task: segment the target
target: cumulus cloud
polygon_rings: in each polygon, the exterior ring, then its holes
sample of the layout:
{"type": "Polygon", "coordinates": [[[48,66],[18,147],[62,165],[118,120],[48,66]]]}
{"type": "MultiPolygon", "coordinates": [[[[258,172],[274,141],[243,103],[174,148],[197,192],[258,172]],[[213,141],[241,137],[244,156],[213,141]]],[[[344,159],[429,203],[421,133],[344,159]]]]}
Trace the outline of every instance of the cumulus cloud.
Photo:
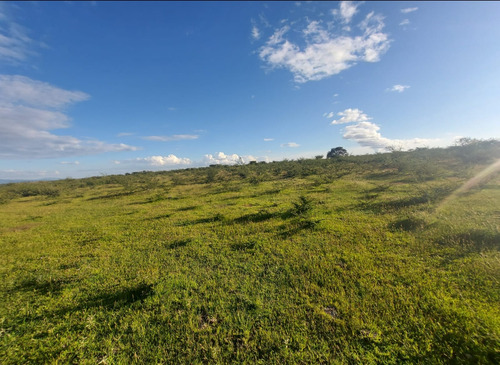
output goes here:
{"type": "Polygon", "coordinates": [[[350,23],[351,20],[357,11],[357,6],[359,5],[351,1],[342,1],[340,4],[340,14],[343,19],[344,24],[345,23],[350,23]]]}
{"type": "Polygon", "coordinates": [[[397,84],[393,86],[389,91],[402,93],[404,91],[409,88],[411,87],[407,85],[401,85],[397,84]]]}
{"type": "Polygon", "coordinates": [[[158,166],[181,165],[187,165],[191,164],[191,160],[188,158],[180,158],[172,154],[165,156],[151,156],[143,158],[137,158],[131,161],[141,162],[145,162],[152,166],[158,166]]]}
{"type": "Polygon", "coordinates": [[[157,168],[180,168],[184,166],[188,166],[192,164],[192,161],[188,158],[183,158],[170,154],[166,156],[157,155],[124,160],[117,160],[113,161],[114,164],[119,165],[125,165],[129,168],[144,168],[144,166],[152,167],[157,168]]]}
{"type": "Polygon", "coordinates": [[[232,154],[228,155],[222,152],[219,152],[214,155],[210,154],[206,154],[204,157],[204,162],[208,164],[227,164],[229,165],[239,163],[244,163],[243,157],[236,154],[232,154]]]}
{"type": "MultiPolygon", "coordinates": [[[[409,149],[419,147],[433,146],[440,143],[440,139],[424,139],[420,138],[406,139],[390,139],[382,136],[379,131],[380,127],[373,122],[367,121],[372,119],[357,109],[346,109],[342,114],[346,116],[350,115],[354,116],[358,114],[358,118],[352,117],[350,121],[345,123],[355,123],[345,127],[343,134],[344,139],[355,141],[362,147],[368,147],[374,150],[384,150],[392,147],[399,149],[409,149]],[[360,112],[358,113],[352,113],[354,110],[360,112]]],[[[334,123],[338,125],[342,123],[334,123]]]]}
{"type": "Polygon", "coordinates": [[[419,10],[418,9],[418,7],[411,7],[409,8],[405,8],[401,9],[401,13],[405,14],[419,10]]]}
{"type": "Polygon", "coordinates": [[[218,152],[213,155],[209,154],[204,155],[203,163],[207,165],[215,164],[219,165],[228,165],[249,163],[251,161],[269,161],[268,157],[261,157],[257,158],[251,155],[247,155],[243,156],[236,154],[226,154],[223,152],[218,152]]]}
{"type": "MultiPolygon", "coordinates": [[[[380,58],[389,48],[390,42],[387,34],[383,32],[384,24],[382,17],[372,12],[366,16],[359,26],[361,33],[356,35],[336,34],[332,30],[322,25],[321,21],[311,20],[301,33],[306,46],[300,47],[297,43],[285,37],[288,33],[294,34],[298,32],[290,32],[290,26],[286,25],[276,30],[268,39],[264,46],[260,47],[259,54],[261,59],[273,68],[286,68],[294,75],[295,82],[300,83],[322,79],[339,73],[353,66],[358,62],[378,62],[380,58]]],[[[357,5],[342,2],[340,6],[340,13],[344,23],[348,23],[356,12],[357,5]]],[[[351,30],[344,27],[344,33],[351,30]]]]}
{"type": "Polygon", "coordinates": [[[283,147],[287,147],[294,148],[301,146],[300,145],[294,142],[289,142],[287,143],[282,144],[279,146],[283,147]]]}
{"type": "Polygon", "coordinates": [[[138,148],[123,144],[108,144],[104,142],[92,139],[82,140],[71,136],[67,136],[51,133],[52,130],[70,127],[70,119],[62,110],[71,104],[88,99],[88,95],[82,92],[64,90],[43,82],[37,81],[23,76],[9,75],[0,75],[0,159],[51,158],[79,155],[85,155],[113,151],[132,151],[138,148]]]}
{"type": "Polygon", "coordinates": [[[163,136],[151,136],[143,137],[144,140],[157,141],[165,142],[183,140],[191,140],[198,139],[200,135],[192,135],[185,134],[181,135],[163,136]]]}
{"type": "MultiPolygon", "coordinates": [[[[333,120],[331,123],[332,125],[339,124],[343,124],[355,122],[365,122],[373,118],[368,117],[363,111],[362,111],[358,109],[352,109],[350,108],[336,114],[339,116],[341,116],[341,118],[337,120],[333,120]]],[[[329,118],[333,117],[333,113],[329,113],[327,117],[329,118]]]]}

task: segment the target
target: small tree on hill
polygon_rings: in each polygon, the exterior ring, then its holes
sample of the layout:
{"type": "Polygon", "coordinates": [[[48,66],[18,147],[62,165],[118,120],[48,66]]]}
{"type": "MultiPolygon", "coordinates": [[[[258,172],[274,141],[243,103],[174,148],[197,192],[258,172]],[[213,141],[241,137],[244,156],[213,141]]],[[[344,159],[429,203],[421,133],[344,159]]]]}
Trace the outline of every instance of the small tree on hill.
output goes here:
{"type": "Polygon", "coordinates": [[[332,148],[327,154],[327,158],[333,158],[338,157],[347,156],[348,154],[347,150],[342,147],[335,147],[337,148],[332,148]]]}

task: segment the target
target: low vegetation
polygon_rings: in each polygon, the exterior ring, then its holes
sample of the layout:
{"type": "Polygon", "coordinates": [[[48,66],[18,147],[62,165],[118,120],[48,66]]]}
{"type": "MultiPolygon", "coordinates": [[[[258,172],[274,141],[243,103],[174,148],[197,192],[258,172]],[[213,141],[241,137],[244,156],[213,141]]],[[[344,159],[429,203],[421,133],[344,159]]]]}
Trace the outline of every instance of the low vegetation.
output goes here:
{"type": "Polygon", "coordinates": [[[499,141],[463,141],[460,146],[361,156],[343,156],[232,166],[223,166],[163,172],[149,172],[56,181],[0,185],[0,362],[4,364],[75,363],[83,364],[208,363],[449,364],[500,364],[500,179],[498,171],[499,141]]]}

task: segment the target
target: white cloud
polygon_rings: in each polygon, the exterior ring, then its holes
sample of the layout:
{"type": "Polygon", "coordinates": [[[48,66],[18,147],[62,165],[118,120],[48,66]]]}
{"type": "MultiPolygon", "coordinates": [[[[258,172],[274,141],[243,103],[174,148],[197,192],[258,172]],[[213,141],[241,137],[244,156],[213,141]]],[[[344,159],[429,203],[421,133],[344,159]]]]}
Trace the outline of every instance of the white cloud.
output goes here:
{"type": "Polygon", "coordinates": [[[49,171],[47,170],[32,170],[28,171],[24,170],[19,170],[10,169],[6,170],[0,170],[0,178],[4,179],[21,180],[34,180],[52,178],[59,178],[60,172],[56,170],[49,171]]]}
{"type": "Polygon", "coordinates": [[[418,9],[418,7],[410,7],[412,8],[407,8],[401,9],[401,13],[405,14],[419,10],[418,9]]]}
{"type": "Polygon", "coordinates": [[[274,141],[274,138],[264,138],[264,141],[269,142],[270,141],[274,141]]]}
{"type": "Polygon", "coordinates": [[[327,118],[332,118],[336,115],[335,114],[334,112],[330,112],[328,113],[324,113],[323,116],[327,118]]]}
{"type": "Polygon", "coordinates": [[[30,45],[34,42],[27,34],[27,30],[23,27],[11,20],[7,13],[7,9],[4,5],[0,7],[0,61],[5,61],[6,63],[15,64],[25,60],[30,55],[34,53],[30,49],[30,45]]]}
{"type": "MultiPolygon", "coordinates": [[[[368,117],[363,111],[362,111],[358,109],[354,109],[348,108],[350,109],[346,109],[342,112],[337,113],[338,116],[341,116],[341,118],[337,120],[334,120],[330,123],[333,125],[338,124],[342,124],[356,122],[365,122],[373,118],[368,117]]],[[[333,116],[331,112],[328,116],[328,118],[334,117],[333,116]]]]}
{"type": "Polygon", "coordinates": [[[260,39],[261,35],[261,34],[258,28],[254,25],[252,28],[252,30],[251,34],[253,39],[256,40],[260,39]]]}
{"type": "Polygon", "coordinates": [[[289,142],[287,143],[282,144],[279,146],[283,147],[287,147],[294,148],[301,146],[300,145],[294,142],[289,142]]]}
{"type": "Polygon", "coordinates": [[[61,162],[60,163],[60,164],[67,165],[78,165],[81,163],[78,161],[63,161],[61,162]]]}
{"type": "Polygon", "coordinates": [[[0,75],[0,92],[1,102],[16,103],[21,103],[24,105],[39,107],[60,108],[68,104],[86,100],[90,97],[88,94],[78,91],[69,91],[58,88],[44,82],[33,80],[27,77],[18,75],[0,75]]]}
{"type": "Polygon", "coordinates": [[[155,141],[167,142],[171,141],[186,140],[191,140],[198,139],[200,135],[192,135],[184,134],[186,135],[182,135],[162,136],[151,136],[143,137],[142,139],[146,140],[155,141]]]}
{"type": "Polygon", "coordinates": [[[340,4],[340,14],[343,19],[344,24],[345,23],[350,23],[351,20],[357,11],[357,7],[358,5],[351,1],[342,1],[340,4]]]}
{"type": "Polygon", "coordinates": [[[204,155],[203,163],[206,165],[218,164],[224,165],[228,165],[248,163],[251,161],[264,161],[268,162],[270,160],[267,156],[257,158],[251,155],[241,156],[237,154],[226,154],[222,152],[218,152],[213,155],[209,154],[204,155]]]}
{"type": "Polygon", "coordinates": [[[400,23],[398,24],[401,26],[402,26],[410,24],[410,23],[409,19],[405,19],[400,23]]]}
{"type": "MultiPolygon", "coordinates": [[[[382,136],[379,131],[380,127],[374,123],[367,121],[372,119],[357,109],[347,109],[342,113],[346,118],[343,123],[355,123],[345,127],[343,134],[344,139],[355,141],[362,147],[366,147],[375,150],[384,150],[390,147],[404,150],[419,147],[426,147],[435,146],[441,143],[442,141],[438,139],[424,139],[420,138],[406,139],[390,139],[382,136]]],[[[342,123],[334,123],[338,125],[342,123]]]]}
{"type": "Polygon", "coordinates": [[[397,84],[393,86],[389,91],[402,93],[404,91],[409,88],[411,87],[407,85],[401,85],[397,84]]]}
{"type": "Polygon", "coordinates": [[[210,154],[206,154],[204,157],[204,162],[207,164],[229,164],[244,163],[243,157],[236,154],[232,154],[228,155],[222,152],[219,152],[214,155],[210,154]]]}
{"type": "Polygon", "coordinates": [[[69,127],[70,118],[61,110],[73,103],[88,99],[88,95],[78,91],[67,91],[45,83],[21,76],[0,75],[0,159],[51,158],[99,153],[111,151],[126,151],[137,150],[137,148],[123,144],[108,144],[104,142],[90,139],[83,140],[70,136],[54,134],[49,131],[69,127]]]}
{"type": "Polygon", "coordinates": [[[437,139],[424,139],[420,138],[406,139],[391,139],[383,137],[379,132],[380,128],[379,126],[371,122],[362,122],[356,124],[347,126],[344,131],[343,138],[354,141],[364,147],[369,147],[378,150],[383,150],[392,147],[404,150],[419,147],[424,147],[434,145],[440,141],[437,139]]]}
{"type": "Polygon", "coordinates": [[[192,161],[188,158],[184,158],[178,157],[172,154],[165,156],[151,156],[140,158],[131,159],[123,160],[117,160],[113,161],[114,164],[121,165],[132,165],[139,166],[144,165],[156,167],[164,167],[175,166],[175,167],[191,165],[192,161]]]}
{"type": "Polygon", "coordinates": [[[191,164],[191,160],[188,158],[180,158],[172,154],[170,154],[166,156],[151,156],[144,158],[138,158],[134,160],[139,162],[144,161],[151,165],[152,166],[157,166],[180,165],[187,165],[191,164]]]}
{"type": "MultiPolygon", "coordinates": [[[[353,66],[358,62],[376,62],[380,60],[380,56],[386,52],[390,44],[387,34],[382,31],[384,25],[382,17],[372,12],[365,17],[364,21],[360,23],[361,35],[338,35],[327,27],[322,26],[320,21],[310,21],[305,29],[301,33],[306,45],[302,47],[285,37],[290,30],[290,26],[286,25],[276,30],[259,51],[260,58],[273,68],[284,68],[293,73],[295,82],[302,83],[309,81],[322,79],[339,73],[353,66]]],[[[344,13],[343,17],[344,21],[350,20],[356,9],[352,4],[341,3],[341,14],[343,9],[344,13]]],[[[291,36],[298,32],[292,32],[291,36]]]]}

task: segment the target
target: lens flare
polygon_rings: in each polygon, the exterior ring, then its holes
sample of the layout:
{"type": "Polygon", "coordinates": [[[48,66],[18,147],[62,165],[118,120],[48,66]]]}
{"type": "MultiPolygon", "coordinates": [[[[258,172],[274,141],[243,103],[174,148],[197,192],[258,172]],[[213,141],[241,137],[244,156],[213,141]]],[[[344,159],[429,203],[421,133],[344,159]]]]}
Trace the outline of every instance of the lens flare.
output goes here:
{"type": "Polygon", "coordinates": [[[436,212],[443,208],[443,206],[447,205],[450,201],[454,199],[459,195],[464,193],[468,191],[473,187],[477,185],[496,172],[500,171],[500,158],[497,161],[490,165],[486,168],[470,179],[457,189],[445,199],[442,202],[436,209],[436,212]]]}

